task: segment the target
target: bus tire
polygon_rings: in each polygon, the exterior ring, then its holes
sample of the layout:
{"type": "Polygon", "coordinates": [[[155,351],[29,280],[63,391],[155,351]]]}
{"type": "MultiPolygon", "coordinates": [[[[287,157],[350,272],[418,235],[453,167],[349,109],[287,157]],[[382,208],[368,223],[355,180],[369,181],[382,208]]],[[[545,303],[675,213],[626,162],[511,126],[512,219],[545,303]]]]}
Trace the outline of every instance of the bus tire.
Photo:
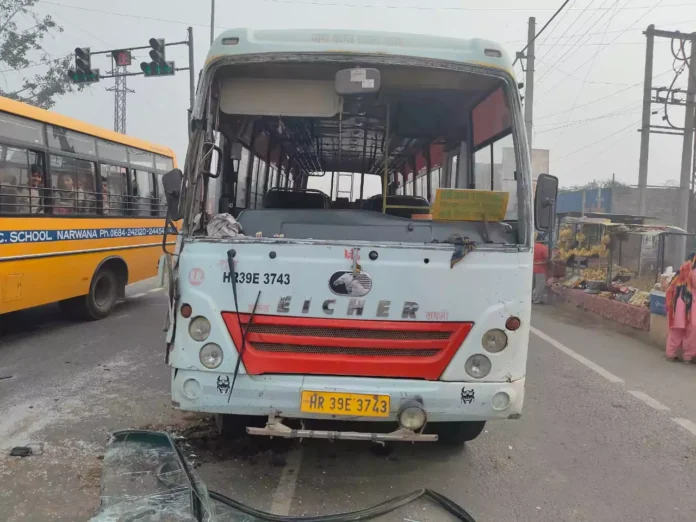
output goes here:
{"type": "Polygon", "coordinates": [[[88,294],[77,299],[77,311],[80,316],[87,320],[93,321],[102,319],[108,316],[116,305],[120,293],[119,284],[119,279],[116,273],[109,268],[103,267],[98,270],[93,277],[90,285],[90,289],[88,294]]]}
{"type": "Polygon", "coordinates": [[[429,424],[430,431],[438,435],[438,441],[445,445],[454,446],[461,446],[466,442],[471,441],[477,438],[483,430],[485,425],[485,421],[471,421],[467,422],[455,422],[435,423],[429,424]]]}

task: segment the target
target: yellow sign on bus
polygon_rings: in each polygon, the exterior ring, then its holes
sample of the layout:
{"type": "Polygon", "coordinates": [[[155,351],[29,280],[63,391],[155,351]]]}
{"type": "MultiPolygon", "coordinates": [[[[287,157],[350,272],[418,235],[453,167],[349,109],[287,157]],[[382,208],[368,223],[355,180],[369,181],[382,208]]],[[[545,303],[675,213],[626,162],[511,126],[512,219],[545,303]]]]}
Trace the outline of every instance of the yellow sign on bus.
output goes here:
{"type": "Polygon", "coordinates": [[[501,191],[438,188],[432,210],[433,220],[438,221],[501,221],[505,218],[510,193],[501,191]]]}

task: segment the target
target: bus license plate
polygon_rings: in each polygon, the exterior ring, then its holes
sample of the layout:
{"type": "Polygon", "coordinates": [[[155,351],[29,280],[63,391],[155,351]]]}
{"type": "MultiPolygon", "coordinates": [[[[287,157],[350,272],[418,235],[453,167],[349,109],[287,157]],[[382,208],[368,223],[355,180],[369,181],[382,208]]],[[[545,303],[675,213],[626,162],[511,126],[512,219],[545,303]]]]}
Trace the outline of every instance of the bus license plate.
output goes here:
{"type": "Polygon", "coordinates": [[[301,412],[332,415],[378,417],[388,417],[390,410],[390,395],[376,395],[310,391],[302,391],[301,412]]]}

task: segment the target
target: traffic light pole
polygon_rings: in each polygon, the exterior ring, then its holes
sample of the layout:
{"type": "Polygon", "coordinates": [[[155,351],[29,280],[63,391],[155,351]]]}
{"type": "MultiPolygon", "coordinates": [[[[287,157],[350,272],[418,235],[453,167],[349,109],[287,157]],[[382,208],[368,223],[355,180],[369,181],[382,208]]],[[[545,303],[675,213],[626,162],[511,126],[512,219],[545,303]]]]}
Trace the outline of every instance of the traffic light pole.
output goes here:
{"type": "Polygon", "coordinates": [[[91,55],[112,55],[112,69],[108,75],[100,75],[98,70],[91,70],[92,76],[88,78],[87,74],[83,73],[79,62],[76,72],[72,70],[68,73],[72,81],[76,83],[94,83],[102,79],[116,79],[115,86],[107,89],[115,93],[114,130],[122,133],[126,133],[126,94],[133,91],[126,87],[126,78],[130,76],[160,76],[171,75],[179,71],[189,71],[190,109],[192,109],[195,101],[195,75],[193,29],[189,26],[186,40],[170,43],[159,40],[163,46],[161,50],[162,60],[164,56],[164,48],[179,45],[188,45],[189,54],[189,66],[184,68],[176,68],[173,62],[159,63],[151,62],[148,67],[147,61],[140,65],[144,72],[133,73],[127,72],[127,67],[130,63],[130,52],[136,50],[153,49],[153,41],[157,42],[157,39],[151,39],[150,46],[141,46],[92,52],[87,48],[77,48],[76,53],[76,62],[82,61],[91,68],[91,55]],[[123,64],[115,63],[114,58],[115,54],[128,52],[127,62],[123,64]],[[80,55],[81,51],[85,56],[80,55]]]}
{"type": "Polygon", "coordinates": [[[190,98],[190,110],[192,111],[194,106],[195,100],[195,88],[196,90],[195,81],[194,56],[194,48],[193,31],[192,27],[188,27],[188,40],[189,62],[189,76],[190,98]]]}

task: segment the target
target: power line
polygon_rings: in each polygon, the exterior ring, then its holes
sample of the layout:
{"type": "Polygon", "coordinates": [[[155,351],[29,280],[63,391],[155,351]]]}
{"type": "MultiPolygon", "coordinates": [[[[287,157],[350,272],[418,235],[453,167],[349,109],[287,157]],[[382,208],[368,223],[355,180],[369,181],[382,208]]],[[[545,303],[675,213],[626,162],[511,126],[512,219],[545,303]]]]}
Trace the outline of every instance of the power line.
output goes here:
{"type": "MultiPolygon", "coordinates": [[[[607,15],[610,11],[603,11],[597,19],[592,22],[594,14],[591,14],[581,25],[571,37],[572,38],[579,35],[579,37],[570,48],[561,53],[553,64],[545,71],[541,75],[537,83],[537,85],[543,81],[561,60],[567,60],[581,49],[584,43],[590,42],[591,37],[588,37],[588,32],[600,22],[603,17],[607,15]],[[589,27],[585,28],[588,22],[590,22],[589,27]],[[587,39],[583,42],[586,37],[587,39]]],[[[617,0],[611,5],[612,9],[621,0],[617,0]]],[[[578,16],[578,21],[585,11],[578,16]]],[[[604,28],[607,29],[608,25],[604,28]]]]}
{"type": "MultiPolygon", "coordinates": [[[[584,9],[581,12],[565,30],[559,38],[560,39],[564,38],[567,33],[572,29],[575,24],[579,22],[583,15],[590,7],[595,0],[590,0],[590,3],[586,5],[584,9]]],[[[577,31],[568,37],[570,39],[574,38],[578,35],[579,31],[577,31]]],[[[571,48],[578,44],[578,43],[582,38],[582,36],[578,41],[572,42],[571,48]]],[[[539,79],[540,81],[544,75],[543,73],[539,79]]],[[[550,58],[551,54],[550,55],[546,58],[550,58]]],[[[554,62],[554,64],[558,62],[554,62]]]]}
{"type": "MultiPolygon", "coordinates": [[[[588,106],[616,95],[631,89],[639,86],[643,86],[643,81],[636,83],[610,94],[580,105],[575,108],[577,109],[588,106]]],[[[550,118],[570,112],[569,108],[568,110],[560,111],[560,112],[544,116],[537,118],[537,121],[550,118]]],[[[665,75],[673,71],[671,68],[657,75],[653,76],[653,80],[665,75]]]]}
{"type": "MultiPolygon", "coordinates": [[[[135,19],[168,23],[183,25],[209,28],[210,24],[198,24],[188,21],[182,21],[143,16],[97,9],[59,3],[46,0],[42,0],[42,4],[48,4],[60,7],[83,11],[122,17],[135,19]]],[[[219,29],[224,27],[215,27],[219,29]]]]}
{"type": "MultiPolygon", "coordinates": [[[[602,48],[598,48],[588,69],[577,93],[572,106],[569,112],[571,113],[575,110],[578,101],[583,91],[595,62],[596,56],[602,48]]],[[[620,8],[614,10],[605,28],[605,30],[609,28],[616,15],[621,10],[620,8]]],[[[561,139],[565,132],[565,129],[561,131],[552,148],[556,146],[561,139]]],[[[620,0],[616,0],[611,6],[617,8],[620,0]]],[[[604,43],[605,34],[602,37],[601,43],[604,43]]],[[[630,0],[629,0],[623,5],[627,5],[630,0]]],[[[570,117],[569,113],[568,117],[570,117]]]]}
{"type": "MultiPolygon", "coordinates": [[[[562,23],[571,11],[572,10],[572,6],[564,10],[563,16],[560,18],[556,24],[546,36],[543,41],[538,44],[538,48],[544,46],[550,37],[553,33],[562,23]]],[[[535,46],[536,49],[536,43],[535,46]]]]}
{"type": "MultiPolygon", "coordinates": [[[[618,35],[610,42],[608,47],[603,47],[599,49],[595,55],[584,62],[575,69],[579,70],[580,69],[591,60],[595,61],[594,60],[598,54],[599,54],[609,47],[628,30],[658,7],[664,0],[658,0],[655,4],[639,17],[622,32],[618,35]]],[[[553,86],[545,92],[549,92],[557,87],[567,79],[567,76],[562,79],[553,86]]]]}
{"type": "MultiPolygon", "coordinates": [[[[625,134],[618,138],[620,139],[615,140],[610,143],[604,148],[595,154],[590,158],[564,174],[570,174],[575,172],[589,163],[595,160],[611,149],[628,136],[630,134],[625,134]]],[[[624,133],[623,131],[619,131],[616,135],[624,133]]]]}
{"type": "Polygon", "coordinates": [[[554,161],[559,161],[570,156],[574,155],[603,141],[625,131],[634,126],[640,124],[641,120],[636,121],[638,122],[633,122],[627,126],[620,129],[615,132],[601,138],[587,145],[573,151],[562,156],[558,158],[554,159],[554,161]]]}
{"type": "Polygon", "coordinates": [[[546,23],[535,35],[533,39],[529,42],[525,46],[518,54],[518,58],[516,58],[514,63],[516,63],[519,58],[519,55],[523,54],[531,43],[536,41],[536,40],[544,31],[555,18],[559,15],[571,0],[565,0],[563,4],[558,8],[546,23]]]}
{"type": "Polygon", "coordinates": [[[583,126],[600,120],[624,116],[636,112],[641,109],[641,102],[634,102],[624,107],[613,112],[595,117],[578,120],[568,121],[563,124],[559,125],[555,123],[551,124],[545,124],[545,126],[554,125],[558,126],[542,130],[536,132],[540,134],[546,133],[568,128],[583,126]]]}
{"type": "MultiPolygon", "coordinates": [[[[525,12],[532,11],[540,12],[547,11],[553,11],[553,8],[526,7],[473,7],[451,6],[422,6],[412,5],[408,6],[398,5],[376,5],[339,2],[324,2],[316,0],[262,0],[271,3],[295,5],[307,5],[327,7],[358,8],[405,10],[432,11],[495,11],[499,12],[504,11],[510,12],[525,11],[525,12]]],[[[661,7],[667,8],[670,7],[677,7],[692,6],[694,3],[686,2],[688,3],[669,4],[661,7]]],[[[636,6],[628,9],[643,9],[646,7],[636,6]]],[[[598,11],[610,9],[608,8],[593,8],[598,11]]],[[[555,11],[560,12],[561,8],[555,11]]],[[[580,8],[574,9],[571,10],[580,10],[580,8]]],[[[568,3],[567,0],[564,5],[568,3]]]]}

